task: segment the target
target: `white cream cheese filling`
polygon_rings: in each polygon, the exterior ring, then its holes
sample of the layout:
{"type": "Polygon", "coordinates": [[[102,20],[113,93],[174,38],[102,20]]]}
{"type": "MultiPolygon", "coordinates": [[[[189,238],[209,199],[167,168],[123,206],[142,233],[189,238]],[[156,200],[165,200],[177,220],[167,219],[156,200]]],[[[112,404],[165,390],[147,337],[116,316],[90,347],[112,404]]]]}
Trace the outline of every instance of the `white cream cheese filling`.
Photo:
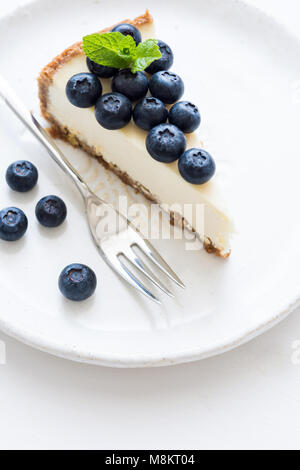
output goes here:
{"type": "MultiPolygon", "coordinates": [[[[233,231],[233,226],[231,218],[227,212],[219,187],[218,173],[209,182],[203,185],[193,185],[184,180],[178,171],[177,162],[166,164],[154,160],[148,153],[145,146],[147,132],[140,129],[131,121],[125,128],[118,130],[107,130],[100,126],[94,115],[94,108],[84,109],[73,106],[68,100],[65,93],[66,84],[70,77],[77,73],[88,71],[85,56],[81,55],[71,60],[58,69],[49,88],[48,110],[55,118],[62,127],[67,127],[69,131],[89,146],[109,163],[117,165],[120,170],[127,173],[132,179],[148,189],[155,198],[164,206],[178,205],[177,211],[184,215],[188,223],[199,235],[202,240],[209,241],[224,255],[228,254],[230,247],[230,238],[233,231]],[[200,218],[196,208],[204,204],[204,216],[200,218]],[[192,204],[192,211],[182,213],[185,204],[192,204]]],[[[203,146],[197,133],[187,135],[187,148],[203,146]]],[[[143,39],[154,35],[150,24],[143,28],[143,39]]],[[[103,93],[111,91],[110,85],[111,81],[102,79],[103,93]]]]}

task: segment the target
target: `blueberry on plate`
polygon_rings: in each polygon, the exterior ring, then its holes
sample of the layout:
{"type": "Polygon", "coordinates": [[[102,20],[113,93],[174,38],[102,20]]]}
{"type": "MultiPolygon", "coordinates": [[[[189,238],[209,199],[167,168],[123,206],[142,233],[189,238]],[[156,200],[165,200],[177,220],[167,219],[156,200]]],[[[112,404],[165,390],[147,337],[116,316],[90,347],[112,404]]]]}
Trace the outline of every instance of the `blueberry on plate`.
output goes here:
{"type": "Polygon", "coordinates": [[[145,71],[150,74],[153,74],[159,71],[169,70],[173,64],[173,59],[174,59],[172,50],[171,49],[166,43],[158,39],[157,44],[159,47],[162,56],[161,58],[154,61],[147,67],[145,71]]]}
{"type": "Polygon", "coordinates": [[[133,119],[136,125],[141,128],[148,131],[154,127],[158,125],[167,121],[168,116],[168,112],[167,108],[163,102],[158,99],[154,97],[145,97],[137,103],[134,109],[133,114],[133,119]]]}
{"type": "Polygon", "coordinates": [[[177,74],[167,71],[161,71],[154,74],[151,78],[149,82],[149,88],[152,95],[153,96],[168,104],[172,104],[181,98],[184,92],[184,85],[182,80],[177,74]]]}
{"type": "Polygon", "coordinates": [[[190,133],[196,130],[199,126],[201,121],[201,117],[198,109],[195,105],[190,102],[186,101],[180,101],[182,102],[175,103],[172,107],[169,112],[169,122],[179,127],[182,131],[186,133],[190,133]]]}
{"type": "Polygon", "coordinates": [[[152,129],[149,133],[146,139],[146,146],[149,153],[155,160],[166,163],[170,163],[178,159],[182,154],[185,150],[186,146],[186,139],[182,131],[175,126],[170,124],[160,124],[152,129]]]}
{"type": "Polygon", "coordinates": [[[0,211],[0,239],[7,241],[15,241],[20,239],[25,233],[27,229],[28,225],[28,221],[26,216],[22,210],[18,208],[14,207],[8,207],[0,211]]]}
{"type": "Polygon", "coordinates": [[[36,167],[30,161],[20,160],[13,163],[7,168],[6,175],[6,181],[10,188],[16,191],[21,192],[26,192],[32,189],[36,185],[38,178],[38,172],[36,167]]]}
{"type": "Polygon", "coordinates": [[[88,108],[94,106],[97,100],[102,94],[102,86],[100,81],[96,75],[91,73],[78,73],[70,78],[66,86],[66,93],[67,97],[72,104],[77,107],[84,108],[88,108]]]}
{"type": "Polygon", "coordinates": [[[86,61],[89,69],[91,73],[97,75],[98,77],[105,78],[109,78],[116,74],[118,70],[118,69],[111,67],[105,66],[98,64],[90,59],[91,58],[87,57],[86,61]]]}
{"type": "Polygon", "coordinates": [[[113,92],[117,92],[125,95],[128,99],[132,101],[136,101],[140,99],[146,95],[148,90],[148,80],[146,75],[142,72],[138,72],[133,74],[129,69],[123,69],[116,74],[113,78],[112,83],[112,88],[113,92]]]}
{"type": "Polygon", "coordinates": [[[123,128],[130,122],[132,114],[132,106],[130,100],[125,96],[119,93],[108,93],[100,97],[97,102],[95,106],[95,115],[97,120],[101,126],[107,129],[113,130],[123,128]]]}
{"type": "Polygon", "coordinates": [[[180,157],[178,163],[178,168],[181,175],[184,179],[190,183],[195,184],[203,184],[211,179],[215,172],[215,163],[212,157],[209,153],[202,149],[195,148],[191,148],[184,152],[180,157]]]}
{"type": "Polygon", "coordinates": [[[67,214],[67,209],[65,204],[63,200],[57,196],[53,195],[49,195],[44,197],[37,203],[35,211],[36,216],[38,220],[43,226],[48,227],[56,227],[62,224],[66,218],[67,214]]]}
{"type": "Polygon", "coordinates": [[[135,27],[132,25],[127,23],[123,23],[114,27],[111,31],[114,32],[119,32],[126,36],[129,35],[133,38],[137,46],[141,41],[142,40],[140,31],[135,27]]]}
{"type": "Polygon", "coordinates": [[[97,284],[97,279],[95,274],[93,270],[87,266],[82,264],[71,264],[63,269],[59,277],[58,285],[61,292],[64,296],[70,300],[77,301],[81,301],[86,299],[90,297],[94,292],[96,288],[97,284]]]}

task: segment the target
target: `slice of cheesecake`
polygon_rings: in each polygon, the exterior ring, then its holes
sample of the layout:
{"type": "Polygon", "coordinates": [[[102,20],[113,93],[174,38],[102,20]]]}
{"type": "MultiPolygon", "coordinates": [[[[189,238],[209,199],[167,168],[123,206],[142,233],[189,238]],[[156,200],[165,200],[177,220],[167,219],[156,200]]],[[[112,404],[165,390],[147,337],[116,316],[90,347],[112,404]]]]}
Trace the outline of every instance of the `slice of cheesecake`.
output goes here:
{"type": "MultiPolygon", "coordinates": [[[[89,72],[80,41],[64,51],[43,69],[38,79],[42,116],[50,122],[52,136],[65,139],[74,146],[81,148],[115,173],[125,182],[144,194],[150,200],[157,203],[170,212],[173,221],[180,224],[184,223],[187,227],[194,230],[202,241],[207,251],[225,258],[230,255],[230,241],[233,230],[232,220],[227,212],[219,187],[217,174],[207,183],[200,185],[194,185],[184,180],[178,171],[177,162],[167,164],[156,161],[147,152],[145,145],[147,132],[140,129],[132,122],[120,130],[108,130],[100,126],[95,117],[93,108],[79,108],[72,105],[66,97],[65,88],[70,77],[80,72],[89,72]]],[[[131,23],[140,30],[143,40],[155,37],[152,18],[148,12],[132,21],[125,19],[125,23],[131,23]]],[[[187,135],[187,148],[204,147],[197,133],[187,135]]],[[[111,79],[101,79],[104,93],[111,91],[111,79]]],[[[110,31],[112,27],[103,30],[100,32],[110,31]]]]}

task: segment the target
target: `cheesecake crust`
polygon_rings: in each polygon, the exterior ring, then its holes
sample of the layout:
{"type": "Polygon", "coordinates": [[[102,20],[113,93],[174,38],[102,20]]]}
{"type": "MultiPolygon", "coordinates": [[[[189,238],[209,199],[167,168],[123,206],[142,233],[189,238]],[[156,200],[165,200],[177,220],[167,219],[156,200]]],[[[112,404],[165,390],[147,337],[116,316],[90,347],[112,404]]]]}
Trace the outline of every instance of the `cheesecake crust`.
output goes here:
{"type": "MultiPolygon", "coordinates": [[[[159,202],[151,192],[140,183],[135,181],[126,173],[120,170],[116,165],[109,163],[89,145],[70,132],[68,128],[61,125],[48,110],[48,90],[53,80],[53,77],[57,70],[76,56],[84,54],[82,48],[82,42],[79,41],[68,48],[55,58],[47,65],[43,68],[38,78],[38,92],[40,101],[41,115],[52,125],[47,129],[53,138],[59,138],[69,143],[74,147],[80,148],[90,155],[98,160],[98,162],[118,176],[124,183],[133,187],[136,191],[141,193],[150,201],[159,205],[159,202]]],[[[115,25],[127,22],[138,27],[148,23],[152,23],[153,19],[148,10],[144,14],[132,20],[126,19],[112,26],[102,29],[99,33],[109,32],[115,25]]],[[[213,245],[212,241],[208,237],[203,241],[203,246],[208,253],[212,253],[222,258],[229,258],[231,251],[229,250],[226,252],[222,251],[213,245]]],[[[170,213],[170,223],[191,229],[185,220],[180,214],[174,213],[170,213]]]]}

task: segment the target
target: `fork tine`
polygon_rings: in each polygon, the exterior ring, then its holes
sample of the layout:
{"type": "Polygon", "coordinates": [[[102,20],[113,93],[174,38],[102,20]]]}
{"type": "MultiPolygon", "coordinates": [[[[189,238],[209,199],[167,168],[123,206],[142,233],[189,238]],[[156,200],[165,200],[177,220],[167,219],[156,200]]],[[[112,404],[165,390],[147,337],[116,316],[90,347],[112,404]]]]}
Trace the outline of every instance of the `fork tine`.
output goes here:
{"type": "Polygon", "coordinates": [[[107,262],[118,275],[119,275],[132,286],[137,289],[140,293],[144,294],[147,298],[153,301],[158,304],[161,304],[160,300],[150,291],[147,288],[139,279],[135,277],[133,273],[122,263],[116,255],[109,256],[105,253],[105,258],[107,262]]]}
{"type": "Polygon", "coordinates": [[[127,251],[121,254],[131,263],[148,279],[156,286],[163,291],[163,292],[171,297],[174,297],[174,294],[168,289],[164,285],[154,274],[151,270],[144,265],[132,248],[128,250],[127,251]]]}
{"type": "Polygon", "coordinates": [[[144,239],[140,237],[139,242],[134,243],[132,246],[137,246],[146,256],[172,280],[180,287],[185,288],[184,284],[176,274],[170,267],[153,246],[149,241],[144,239]]]}

